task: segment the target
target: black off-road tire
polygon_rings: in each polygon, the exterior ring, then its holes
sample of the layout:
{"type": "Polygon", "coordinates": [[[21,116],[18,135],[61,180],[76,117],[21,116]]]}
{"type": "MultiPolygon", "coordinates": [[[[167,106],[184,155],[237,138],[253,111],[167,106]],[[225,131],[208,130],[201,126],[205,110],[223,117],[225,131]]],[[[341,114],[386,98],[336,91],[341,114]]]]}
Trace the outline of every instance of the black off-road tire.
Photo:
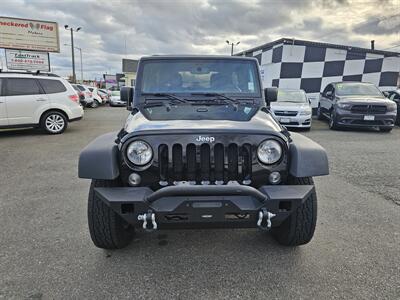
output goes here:
{"type": "Polygon", "coordinates": [[[88,222],[91,239],[97,247],[105,249],[120,249],[128,245],[132,241],[134,234],[134,228],[130,225],[118,215],[107,205],[95,195],[94,190],[95,187],[112,187],[119,186],[118,180],[92,180],[89,193],[88,204],[88,222]]]}
{"type": "MultiPolygon", "coordinates": [[[[279,227],[272,228],[271,232],[275,239],[281,244],[287,246],[297,246],[307,244],[313,237],[315,229],[317,217],[317,196],[315,190],[303,203],[303,204],[296,209],[279,227]]],[[[302,178],[290,177],[288,181],[288,185],[314,185],[312,177],[304,177],[302,178]]]]}

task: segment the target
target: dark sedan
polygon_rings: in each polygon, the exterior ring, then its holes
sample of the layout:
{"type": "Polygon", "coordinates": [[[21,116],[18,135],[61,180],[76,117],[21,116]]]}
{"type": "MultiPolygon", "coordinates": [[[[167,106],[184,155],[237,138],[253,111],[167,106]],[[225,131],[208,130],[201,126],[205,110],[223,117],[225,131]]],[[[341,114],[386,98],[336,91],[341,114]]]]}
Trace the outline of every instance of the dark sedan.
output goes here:
{"type": "Polygon", "coordinates": [[[391,131],[395,124],[397,112],[397,107],[395,102],[384,97],[381,91],[374,85],[370,83],[354,82],[338,82],[330,84],[326,87],[321,95],[317,113],[319,119],[328,118],[330,129],[337,129],[341,127],[378,127],[380,131],[387,132],[391,131]]]}

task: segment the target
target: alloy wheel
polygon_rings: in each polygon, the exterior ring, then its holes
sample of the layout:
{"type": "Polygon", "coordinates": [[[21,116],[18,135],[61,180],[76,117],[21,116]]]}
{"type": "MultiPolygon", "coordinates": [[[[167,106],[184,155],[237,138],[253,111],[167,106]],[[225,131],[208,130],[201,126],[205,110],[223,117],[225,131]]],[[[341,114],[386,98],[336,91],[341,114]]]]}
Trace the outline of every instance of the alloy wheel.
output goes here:
{"type": "Polygon", "coordinates": [[[58,114],[50,114],[46,119],[45,121],[45,125],[47,130],[52,133],[57,133],[63,130],[65,123],[64,119],[58,114]]]}
{"type": "Polygon", "coordinates": [[[99,102],[96,100],[94,100],[91,106],[93,108],[97,108],[99,106],[99,102]]]}

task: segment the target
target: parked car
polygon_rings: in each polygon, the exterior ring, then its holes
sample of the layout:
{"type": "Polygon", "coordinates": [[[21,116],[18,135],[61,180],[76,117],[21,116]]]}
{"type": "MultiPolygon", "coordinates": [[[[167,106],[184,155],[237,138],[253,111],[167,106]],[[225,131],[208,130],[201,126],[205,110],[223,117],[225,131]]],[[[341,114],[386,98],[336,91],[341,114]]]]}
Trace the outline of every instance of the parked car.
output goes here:
{"type": "Polygon", "coordinates": [[[374,84],[359,82],[338,82],[330,84],[326,87],[321,95],[317,111],[317,115],[319,119],[325,118],[329,120],[329,129],[337,129],[341,127],[377,127],[384,132],[390,132],[395,124],[397,112],[396,103],[384,97],[382,93],[374,84]]]}
{"type": "Polygon", "coordinates": [[[80,84],[72,84],[73,88],[77,91],[79,96],[81,105],[84,107],[91,107],[93,102],[93,98],[91,92],[84,86],[80,84]]]}
{"type": "Polygon", "coordinates": [[[126,105],[126,101],[122,101],[120,95],[120,91],[118,90],[114,90],[116,91],[111,91],[111,94],[109,102],[110,106],[114,107],[115,106],[124,106],[126,105]]]}
{"type": "Polygon", "coordinates": [[[259,228],[265,231],[271,230],[272,235],[283,245],[296,246],[308,243],[313,238],[317,214],[317,197],[312,176],[328,175],[328,162],[326,152],[321,146],[299,133],[290,133],[276,121],[267,108],[267,103],[276,101],[277,93],[275,88],[262,90],[258,62],[255,58],[227,56],[153,56],[140,59],[136,88],[126,87],[121,88],[121,100],[128,103],[127,107],[131,112],[119,133],[112,132],[98,137],[81,152],[79,160],[79,177],[92,179],[88,201],[88,220],[90,235],[96,247],[110,249],[121,248],[128,245],[133,238],[135,230],[140,228],[150,231],[169,228],[205,228],[226,227],[259,228]]]}
{"type": "Polygon", "coordinates": [[[306,93],[302,90],[288,89],[279,89],[278,92],[277,101],[272,103],[271,104],[270,109],[273,114],[281,124],[289,128],[291,127],[300,128],[310,129],[312,120],[312,111],[311,104],[307,97],[306,93]]]}
{"type": "Polygon", "coordinates": [[[98,102],[96,103],[92,92],[90,91],[88,86],[81,84],[74,84],[83,94],[85,98],[84,99],[82,102],[82,105],[86,107],[90,107],[94,108],[99,106],[99,104],[98,102]]]}
{"type": "Polygon", "coordinates": [[[102,89],[98,89],[98,93],[99,95],[102,99],[104,103],[108,103],[109,101],[109,96],[107,90],[102,89]]]}
{"type": "Polygon", "coordinates": [[[387,97],[388,98],[396,103],[397,107],[397,115],[396,124],[399,125],[400,125],[400,89],[396,89],[398,90],[388,91],[384,92],[384,93],[387,97]]]}
{"type": "Polygon", "coordinates": [[[92,94],[94,101],[92,105],[93,108],[98,107],[98,106],[106,103],[101,96],[98,91],[97,87],[95,87],[89,86],[88,88],[89,90],[92,94]]]}
{"type": "Polygon", "coordinates": [[[83,109],[79,102],[79,96],[71,85],[65,80],[55,75],[51,74],[20,73],[14,72],[0,72],[0,128],[36,127],[41,128],[46,132],[50,134],[59,134],[65,131],[69,122],[80,120],[83,116],[83,109]]]}
{"type": "Polygon", "coordinates": [[[85,95],[85,93],[78,88],[76,84],[71,84],[71,85],[75,90],[77,93],[79,97],[79,101],[82,106],[86,106],[85,95]]]}

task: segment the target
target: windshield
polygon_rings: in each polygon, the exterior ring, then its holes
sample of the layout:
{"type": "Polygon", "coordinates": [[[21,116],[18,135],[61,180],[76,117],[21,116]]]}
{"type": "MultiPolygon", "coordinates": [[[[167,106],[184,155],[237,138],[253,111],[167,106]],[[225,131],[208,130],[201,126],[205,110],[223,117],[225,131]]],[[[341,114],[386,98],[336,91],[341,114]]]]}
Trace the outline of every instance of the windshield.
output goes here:
{"type": "Polygon", "coordinates": [[[346,83],[344,84],[337,84],[335,88],[336,88],[336,94],[339,96],[364,95],[367,96],[382,96],[382,94],[378,88],[376,86],[372,84],[350,83],[346,83]]]}
{"type": "Polygon", "coordinates": [[[259,95],[259,84],[257,74],[257,70],[255,62],[247,61],[220,59],[189,59],[187,60],[172,60],[148,61],[144,63],[141,87],[142,93],[168,93],[172,94],[181,93],[183,94],[204,93],[239,94],[245,96],[252,96],[259,95]]]}
{"type": "Polygon", "coordinates": [[[285,90],[279,89],[278,92],[277,101],[280,102],[286,102],[303,103],[307,102],[307,98],[305,92],[302,90],[285,90]]]}
{"type": "Polygon", "coordinates": [[[112,91],[111,94],[111,96],[120,96],[120,91],[112,91]]]}

